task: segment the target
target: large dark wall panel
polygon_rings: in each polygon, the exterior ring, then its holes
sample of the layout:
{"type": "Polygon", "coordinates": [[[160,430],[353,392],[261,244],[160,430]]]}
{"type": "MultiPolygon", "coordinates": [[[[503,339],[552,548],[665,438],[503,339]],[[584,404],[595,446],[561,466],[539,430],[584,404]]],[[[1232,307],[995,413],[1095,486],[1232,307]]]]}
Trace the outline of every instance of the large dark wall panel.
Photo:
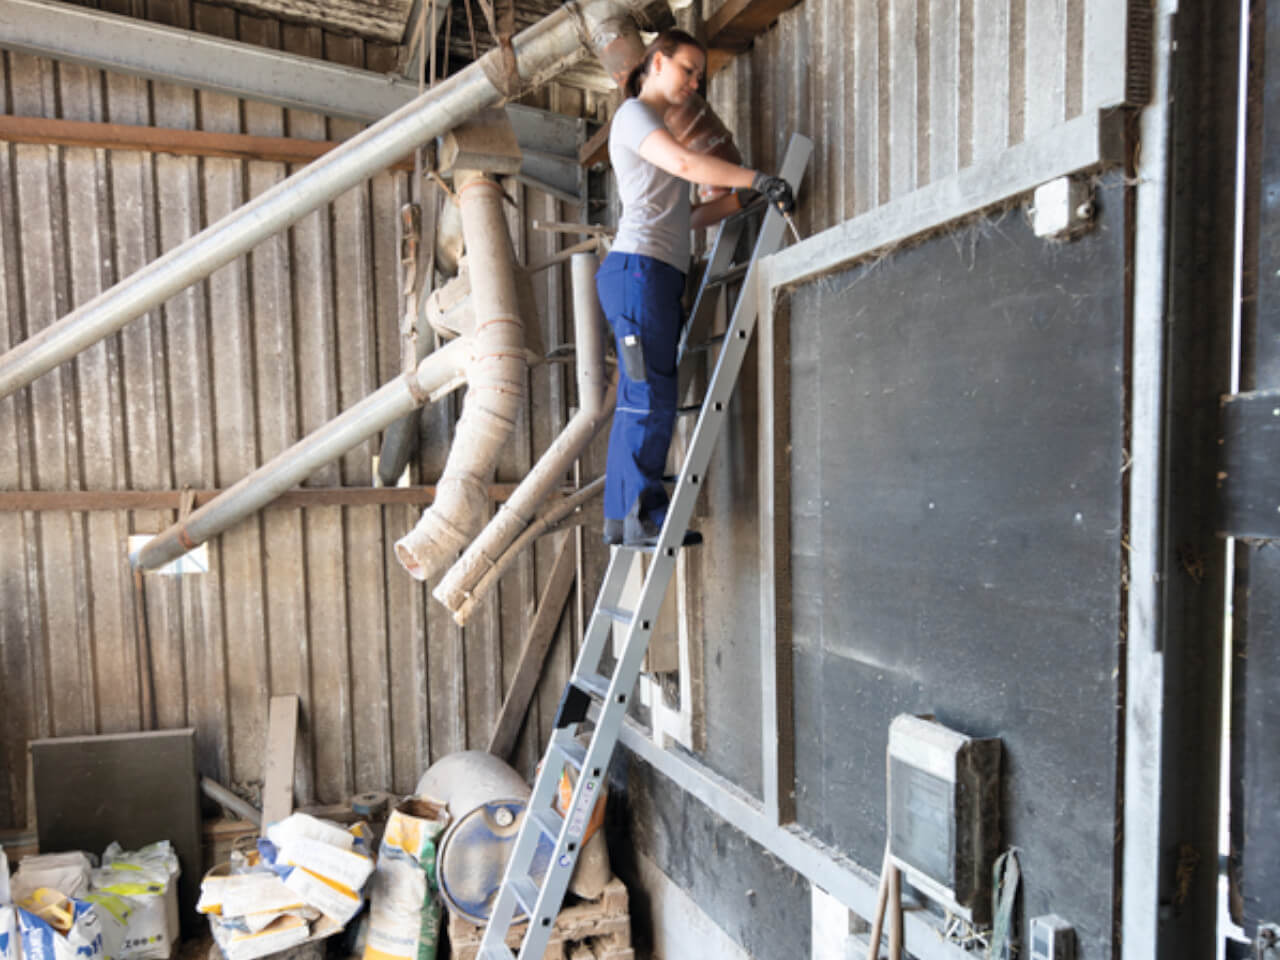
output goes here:
{"type": "MultiPolygon", "coordinates": [[[[612,867],[632,889],[633,927],[642,934],[651,927],[647,892],[642,889],[636,853],[649,857],[669,879],[685,890],[707,916],[757,960],[794,960],[811,956],[811,890],[806,880],[734,826],[718,817],[702,802],[676,786],[639,757],[624,751],[614,765],[607,812],[610,837],[615,840],[610,849],[612,867]]],[[[706,944],[690,944],[686,957],[706,957],[706,944]]]]}
{"type": "Polygon", "coordinates": [[[1114,175],[1098,190],[1098,226],[1072,243],[1036,239],[1020,210],[1008,211],[799,288],[790,296],[793,576],[798,821],[867,867],[878,864],[884,841],[884,758],[889,720],[900,712],[935,713],[941,722],[973,735],[1001,737],[1005,745],[1002,826],[1006,843],[1020,847],[1026,913],[1058,912],[1078,928],[1084,958],[1110,955],[1117,775],[1124,512],[1125,334],[1124,187],[1114,175]]]}

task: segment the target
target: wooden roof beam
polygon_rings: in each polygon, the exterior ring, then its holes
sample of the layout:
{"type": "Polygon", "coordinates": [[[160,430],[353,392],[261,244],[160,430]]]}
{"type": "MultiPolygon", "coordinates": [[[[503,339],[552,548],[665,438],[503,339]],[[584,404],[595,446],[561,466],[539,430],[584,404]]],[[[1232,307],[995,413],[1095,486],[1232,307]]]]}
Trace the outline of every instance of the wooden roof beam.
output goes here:
{"type": "Polygon", "coordinates": [[[726,0],[706,23],[706,38],[709,51],[707,73],[712,75],[725,66],[736,54],[746,51],[751,45],[755,38],[769,28],[783,12],[795,5],[798,0],[726,0]]]}

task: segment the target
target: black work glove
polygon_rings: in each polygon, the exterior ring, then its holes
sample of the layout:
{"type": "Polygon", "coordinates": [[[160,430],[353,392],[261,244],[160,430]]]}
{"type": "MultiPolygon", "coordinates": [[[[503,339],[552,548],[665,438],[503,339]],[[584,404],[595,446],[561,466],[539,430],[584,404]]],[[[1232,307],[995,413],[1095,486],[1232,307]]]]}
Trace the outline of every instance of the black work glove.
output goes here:
{"type": "Polygon", "coordinates": [[[795,207],[794,195],[790,186],[785,180],[780,177],[767,175],[762,172],[757,172],[752,183],[752,188],[764,194],[770,203],[775,206],[783,213],[791,213],[795,207]]]}

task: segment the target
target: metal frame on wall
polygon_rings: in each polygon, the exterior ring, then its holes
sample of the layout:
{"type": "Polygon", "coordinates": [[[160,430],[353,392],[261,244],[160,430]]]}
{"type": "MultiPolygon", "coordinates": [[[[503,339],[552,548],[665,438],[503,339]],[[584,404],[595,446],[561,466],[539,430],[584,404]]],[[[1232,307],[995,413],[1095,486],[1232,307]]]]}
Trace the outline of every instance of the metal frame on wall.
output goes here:
{"type": "MultiPolygon", "coordinates": [[[[785,291],[920,234],[1027,195],[1036,186],[1059,177],[1113,166],[1123,161],[1123,115],[1112,111],[1094,111],[1028,140],[1000,156],[982,162],[788,248],[761,262],[759,273],[761,313],[757,328],[759,377],[758,472],[761,575],[760,601],[762,685],[759,691],[764,795],[762,802],[693,758],[659,748],[637,727],[623,728],[623,744],[807,879],[865,918],[875,913],[876,879],[866,869],[807,837],[793,822],[794,766],[790,676],[789,584],[786,578],[787,522],[785,437],[777,416],[785,414],[787,355],[785,291]]],[[[906,949],[925,960],[943,960],[971,955],[939,937],[940,929],[921,911],[906,911],[906,949]]]]}

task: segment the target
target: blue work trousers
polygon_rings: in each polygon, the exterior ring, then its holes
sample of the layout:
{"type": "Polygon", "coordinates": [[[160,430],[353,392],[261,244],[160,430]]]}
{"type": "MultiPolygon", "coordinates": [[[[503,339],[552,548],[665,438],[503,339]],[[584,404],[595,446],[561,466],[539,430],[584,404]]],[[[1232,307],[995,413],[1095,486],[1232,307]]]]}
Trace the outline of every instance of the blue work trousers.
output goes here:
{"type": "Polygon", "coordinates": [[[684,273],[665,262],[645,255],[610,252],[595,275],[601,307],[613,330],[619,358],[619,386],[609,444],[604,495],[604,518],[621,521],[629,515],[660,527],[665,520],[669,500],[662,479],[676,415],[677,395],[677,351],[683,320],[684,273]],[[625,358],[627,336],[638,338],[643,352],[643,381],[627,376],[625,358]]]}

